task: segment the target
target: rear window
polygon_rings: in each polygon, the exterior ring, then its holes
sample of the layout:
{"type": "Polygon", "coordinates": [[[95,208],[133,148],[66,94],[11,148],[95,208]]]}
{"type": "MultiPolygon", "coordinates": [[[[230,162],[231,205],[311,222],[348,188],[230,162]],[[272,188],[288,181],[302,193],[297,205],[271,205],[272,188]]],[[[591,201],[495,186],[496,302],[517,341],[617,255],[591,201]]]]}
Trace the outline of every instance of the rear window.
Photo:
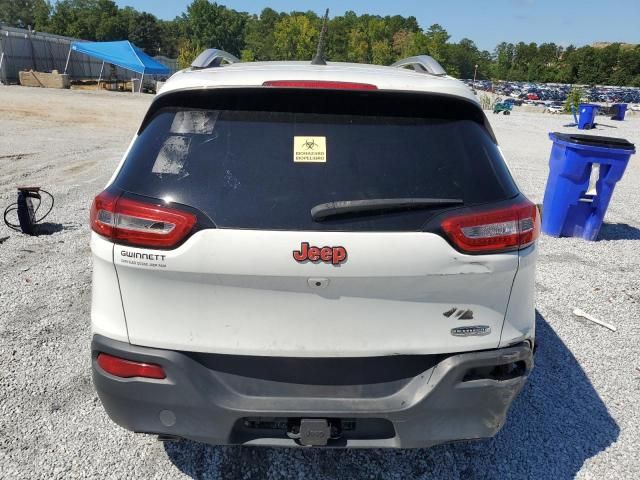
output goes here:
{"type": "Polygon", "coordinates": [[[367,96],[366,108],[358,108],[362,93],[350,110],[348,95],[340,102],[317,93],[313,96],[274,97],[273,105],[263,99],[250,105],[241,101],[215,103],[203,108],[199,105],[161,106],[148,117],[114,184],[125,191],[187,205],[203,212],[220,228],[290,230],[417,231],[427,220],[447,207],[364,212],[334,216],[315,222],[310,213],[313,206],[334,201],[411,198],[461,199],[468,206],[501,201],[518,193],[487,129],[475,119],[457,118],[431,111],[417,112],[414,105],[403,114],[403,102],[391,109],[388,99],[376,110],[376,94],[367,96]]]}

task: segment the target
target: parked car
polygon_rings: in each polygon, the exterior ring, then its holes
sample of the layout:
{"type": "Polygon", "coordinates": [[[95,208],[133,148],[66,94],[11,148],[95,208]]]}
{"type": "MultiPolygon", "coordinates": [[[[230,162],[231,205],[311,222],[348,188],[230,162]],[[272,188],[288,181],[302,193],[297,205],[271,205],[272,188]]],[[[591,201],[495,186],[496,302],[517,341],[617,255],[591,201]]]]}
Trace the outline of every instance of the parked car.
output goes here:
{"type": "Polygon", "coordinates": [[[222,67],[198,65],[172,76],[152,103],[130,147],[105,190],[96,197],[91,208],[93,274],[91,359],[94,385],[106,411],[116,423],[131,431],[158,435],[163,440],[184,438],[214,444],[361,447],[424,447],[444,442],[492,437],[504,425],[508,409],[532,370],[535,335],[534,285],[539,213],[514,184],[481,105],[463,83],[442,75],[436,62],[426,57],[419,61],[431,74],[398,68],[334,63],[323,66],[292,62],[236,63],[222,67]]]}
{"type": "Polygon", "coordinates": [[[513,108],[513,104],[509,102],[498,102],[494,104],[493,113],[495,114],[499,114],[501,113],[505,115],[510,115],[513,108]]]}
{"type": "Polygon", "coordinates": [[[546,112],[554,114],[561,113],[564,111],[564,106],[560,104],[550,104],[552,105],[548,105],[545,109],[546,112]]]}
{"type": "Polygon", "coordinates": [[[523,103],[523,101],[519,99],[513,98],[506,98],[503,103],[507,103],[511,104],[515,106],[521,106],[523,103]]]}
{"type": "MultiPolygon", "coordinates": [[[[562,84],[548,84],[523,82],[501,81],[501,82],[485,84],[479,84],[477,89],[484,90],[493,90],[501,95],[508,95],[515,98],[526,99],[530,94],[538,97],[538,100],[564,102],[574,85],[562,84]]],[[[577,85],[585,92],[585,99],[590,102],[605,103],[640,103],[640,89],[635,87],[588,86],[584,85],[577,85]]]]}

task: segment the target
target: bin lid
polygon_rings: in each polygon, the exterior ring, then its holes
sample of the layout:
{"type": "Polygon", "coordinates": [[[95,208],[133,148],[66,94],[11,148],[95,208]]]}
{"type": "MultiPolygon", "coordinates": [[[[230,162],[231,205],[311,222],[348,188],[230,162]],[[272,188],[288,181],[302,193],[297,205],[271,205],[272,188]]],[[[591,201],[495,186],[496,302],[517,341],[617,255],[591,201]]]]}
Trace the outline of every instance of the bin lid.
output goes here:
{"type": "Polygon", "coordinates": [[[634,151],[636,146],[625,139],[601,136],[578,134],[568,134],[556,132],[548,134],[553,141],[557,140],[568,143],[576,144],[584,146],[634,151]]]}

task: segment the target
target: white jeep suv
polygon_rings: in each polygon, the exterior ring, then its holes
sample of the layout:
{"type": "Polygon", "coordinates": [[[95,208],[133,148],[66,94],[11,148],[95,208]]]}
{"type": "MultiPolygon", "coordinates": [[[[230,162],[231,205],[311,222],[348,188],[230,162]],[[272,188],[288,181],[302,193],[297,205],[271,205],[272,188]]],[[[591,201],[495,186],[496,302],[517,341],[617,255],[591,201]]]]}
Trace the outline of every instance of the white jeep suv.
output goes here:
{"type": "Polygon", "coordinates": [[[220,66],[224,52],[208,51],[205,61],[174,75],[157,95],[130,147],[105,190],[95,198],[91,211],[93,266],[92,329],[92,367],[95,387],[110,418],[128,430],[218,444],[369,447],[423,447],[449,441],[491,437],[503,426],[507,410],[531,372],[534,337],[534,275],[539,219],[536,207],[521,194],[508,171],[486,117],[468,87],[448,77],[430,57],[415,57],[391,67],[335,63],[314,66],[305,62],[236,63],[220,66]]]}

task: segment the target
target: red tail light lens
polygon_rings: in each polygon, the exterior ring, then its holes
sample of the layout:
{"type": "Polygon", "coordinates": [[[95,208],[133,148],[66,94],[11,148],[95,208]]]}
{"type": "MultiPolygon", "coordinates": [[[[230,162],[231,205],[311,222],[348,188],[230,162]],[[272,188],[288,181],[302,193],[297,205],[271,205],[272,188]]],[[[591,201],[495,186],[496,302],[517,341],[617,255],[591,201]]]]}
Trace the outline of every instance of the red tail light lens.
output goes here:
{"type": "Polygon", "coordinates": [[[525,248],[535,242],[540,232],[540,217],[536,206],[528,201],[506,208],[450,217],[445,219],[440,226],[459,250],[469,253],[495,253],[525,248]]]}
{"type": "Polygon", "coordinates": [[[142,202],[117,196],[105,191],[95,198],[91,208],[90,221],[91,227],[95,232],[108,238],[117,243],[125,243],[133,245],[157,248],[170,248],[181,242],[192,229],[196,222],[196,216],[190,213],[175,209],[142,202]]]}
{"type": "Polygon", "coordinates": [[[377,90],[378,86],[371,84],[350,82],[330,81],[295,80],[279,80],[275,81],[267,81],[263,83],[263,86],[273,87],[290,88],[326,89],[355,90],[377,90]]]}
{"type": "Polygon", "coordinates": [[[166,375],[162,367],[158,365],[132,361],[124,359],[104,353],[100,353],[97,358],[98,365],[106,372],[117,377],[126,378],[139,377],[157,379],[165,379],[166,375]]]}

